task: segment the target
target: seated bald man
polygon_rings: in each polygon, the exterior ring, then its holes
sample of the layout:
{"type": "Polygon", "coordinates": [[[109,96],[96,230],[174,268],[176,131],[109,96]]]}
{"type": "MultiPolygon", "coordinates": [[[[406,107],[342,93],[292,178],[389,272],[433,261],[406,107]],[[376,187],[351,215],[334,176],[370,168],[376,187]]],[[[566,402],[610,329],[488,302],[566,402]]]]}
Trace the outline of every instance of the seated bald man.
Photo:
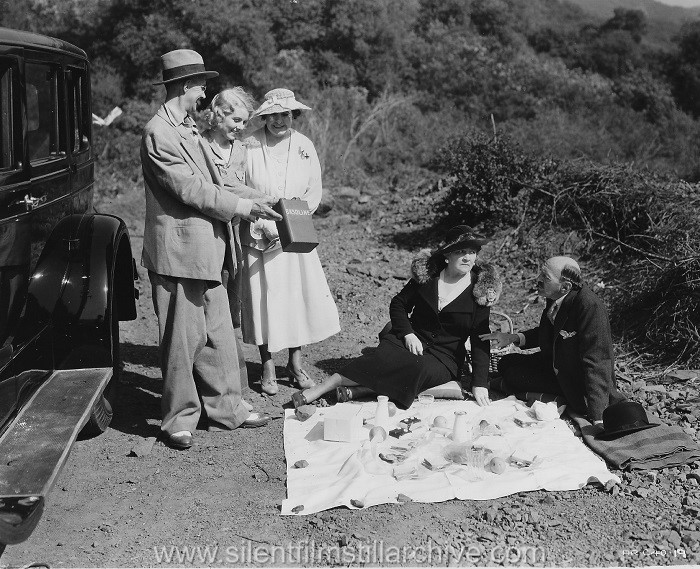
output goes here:
{"type": "Polygon", "coordinates": [[[546,298],[546,308],[542,315],[539,326],[523,333],[513,334],[499,332],[482,335],[480,339],[492,341],[492,347],[504,347],[512,343],[522,348],[540,348],[540,352],[529,354],[512,354],[504,356],[499,363],[499,372],[502,376],[504,387],[511,392],[541,392],[562,395],[570,408],[586,416],[593,424],[602,424],[602,413],[607,406],[625,398],[617,391],[614,370],[614,358],[610,325],[604,304],[583,282],[579,265],[571,257],[557,256],[549,259],[544,263],[537,279],[538,293],[546,298]]]}

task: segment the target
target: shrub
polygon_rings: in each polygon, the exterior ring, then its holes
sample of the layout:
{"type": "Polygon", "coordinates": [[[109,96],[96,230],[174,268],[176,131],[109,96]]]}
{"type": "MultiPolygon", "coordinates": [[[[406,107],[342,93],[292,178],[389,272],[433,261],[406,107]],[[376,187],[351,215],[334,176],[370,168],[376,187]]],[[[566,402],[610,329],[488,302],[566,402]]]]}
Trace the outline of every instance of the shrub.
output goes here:
{"type": "Polygon", "coordinates": [[[429,166],[446,174],[445,182],[450,190],[444,208],[448,221],[473,225],[487,222],[493,225],[513,224],[518,220],[520,210],[523,205],[523,188],[536,183],[549,166],[547,161],[535,161],[505,136],[490,137],[482,133],[469,133],[451,141],[439,151],[429,166]]]}

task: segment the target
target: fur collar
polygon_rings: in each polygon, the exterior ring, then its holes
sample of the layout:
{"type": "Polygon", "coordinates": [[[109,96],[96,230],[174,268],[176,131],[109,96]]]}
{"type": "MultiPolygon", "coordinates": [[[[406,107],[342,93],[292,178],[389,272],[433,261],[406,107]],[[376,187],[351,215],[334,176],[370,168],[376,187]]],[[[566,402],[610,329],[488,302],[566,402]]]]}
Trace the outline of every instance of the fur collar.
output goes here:
{"type": "MultiPolygon", "coordinates": [[[[484,306],[493,306],[498,300],[502,291],[502,282],[498,268],[494,264],[477,261],[473,270],[477,276],[473,288],[473,295],[477,304],[484,306]]],[[[425,284],[430,280],[439,276],[441,269],[434,262],[434,257],[427,253],[415,259],[414,259],[411,265],[411,277],[420,284],[425,284]]]]}

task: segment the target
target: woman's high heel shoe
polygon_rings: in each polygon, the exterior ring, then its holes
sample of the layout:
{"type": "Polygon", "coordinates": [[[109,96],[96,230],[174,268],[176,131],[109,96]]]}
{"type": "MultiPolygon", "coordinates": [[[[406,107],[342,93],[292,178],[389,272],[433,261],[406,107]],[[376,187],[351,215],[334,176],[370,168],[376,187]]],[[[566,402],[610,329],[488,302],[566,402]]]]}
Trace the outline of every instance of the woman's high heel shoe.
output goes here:
{"type": "Polygon", "coordinates": [[[279,388],[277,382],[275,378],[270,378],[262,377],[260,382],[261,384],[261,388],[263,392],[269,395],[274,395],[278,393],[279,388]]]}
{"type": "Polygon", "coordinates": [[[309,376],[305,370],[301,369],[296,373],[289,364],[286,369],[289,375],[289,377],[295,380],[300,388],[301,389],[307,389],[315,386],[316,382],[309,376]]]}

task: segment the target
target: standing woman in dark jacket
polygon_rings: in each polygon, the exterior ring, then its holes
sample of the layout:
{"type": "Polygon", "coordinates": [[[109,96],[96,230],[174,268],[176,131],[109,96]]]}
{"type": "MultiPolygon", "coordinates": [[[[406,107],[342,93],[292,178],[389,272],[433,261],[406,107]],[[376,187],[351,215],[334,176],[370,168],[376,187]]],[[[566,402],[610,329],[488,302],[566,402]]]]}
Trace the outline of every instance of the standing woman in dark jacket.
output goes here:
{"type": "Polygon", "coordinates": [[[478,337],[489,331],[490,306],[496,302],[502,288],[496,267],[476,261],[480,247],[489,241],[466,226],[458,226],[448,231],[446,243],[430,256],[413,260],[411,281],[392,299],[390,306],[391,329],[382,332],[378,348],[370,354],[361,356],[319,385],[294,393],[291,399],[296,407],[312,401],[336,388],[339,401],[345,401],[362,393],[374,392],[387,396],[402,408],[408,408],[420,392],[458,378],[466,356],[465,342],[470,339],[473,370],[472,392],[480,406],[490,404],[487,388],[490,344],[478,337]]]}

